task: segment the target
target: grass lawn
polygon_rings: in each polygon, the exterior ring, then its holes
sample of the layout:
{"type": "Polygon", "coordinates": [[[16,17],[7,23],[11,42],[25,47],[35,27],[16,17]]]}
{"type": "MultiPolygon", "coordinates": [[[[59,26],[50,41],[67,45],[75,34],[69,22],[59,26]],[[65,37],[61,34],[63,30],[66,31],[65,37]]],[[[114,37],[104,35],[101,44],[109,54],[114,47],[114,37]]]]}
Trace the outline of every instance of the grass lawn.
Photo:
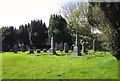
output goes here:
{"type": "Polygon", "coordinates": [[[45,53],[43,53],[43,52],[39,54],[35,53],[37,55],[41,55],[39,56],[26,55],[29,53],[27,52],[19,52],[16,54],[12,52],[8,52],[2,53],[2,79],[118,79],[118,61],[108,52],[100,52],[102,51],[92,52],[90,49],[89,52],[90,54],[87,55],[83,54],[83,56],[72,56],[72,51],[68,51],[71,53],[69,54],[65,54],[59,51],[57,51],[58,55],[49,55],[49,52],[45,53]]]}

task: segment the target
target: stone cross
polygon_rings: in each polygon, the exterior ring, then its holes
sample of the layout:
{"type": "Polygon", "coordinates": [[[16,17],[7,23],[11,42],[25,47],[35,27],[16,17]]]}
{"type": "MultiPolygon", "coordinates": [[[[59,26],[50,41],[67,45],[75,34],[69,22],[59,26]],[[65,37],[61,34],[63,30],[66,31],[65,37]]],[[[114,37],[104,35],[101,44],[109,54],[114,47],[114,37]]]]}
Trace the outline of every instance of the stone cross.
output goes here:
{"type": "Polygon", "coordinates": [[[55,45],[53,37],[51,37],[51,46],[50,51],[50,55],[52,55],[56,54],[55,45]]]}
{"type": "Polygon", "coordinates": [[[96,51],[95,42],[96,40],[94,38],[93,43],[93,51],[96,51]]]}
{"type": "Polygon", "coordinates": [[[68,51],[68,47],[69,47],[67,43],[64,43],[64,53],[68,53],[69,49],[68,51]]]}
{"type": "Polygon", "coordinates": [[[76,56],[80,56],[81,55],[80,50],[78,44],[78,34],[77,33],[79,32],[76,32],[76,43],[73,49],[73,54],[71,55],[76,56]]]}
{"type": "Polygon", "coordinates": [[[76,32],[76,46],[78,46],[78,32],[76,32]]]}

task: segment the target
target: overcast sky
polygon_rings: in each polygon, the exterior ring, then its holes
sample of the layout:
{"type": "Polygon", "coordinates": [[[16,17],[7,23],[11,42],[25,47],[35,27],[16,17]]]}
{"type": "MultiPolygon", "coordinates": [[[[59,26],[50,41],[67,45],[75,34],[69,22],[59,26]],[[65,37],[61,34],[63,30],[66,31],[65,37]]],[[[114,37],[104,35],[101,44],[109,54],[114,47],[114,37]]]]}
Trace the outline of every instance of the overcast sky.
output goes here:
{"type": "Polygon", "coordinates": [[[20,26],[18,25],[22,25],[23,23],[23,25],[31,22],[31,20],[38,19],[42,19],[46,24],[48,27],[49,23],[50,15],[56,13],[58,13],[60,9],[61,6],[67,2],[74,1],[76,0],[0,0],[0,27],[5,26],[13,26],[17,28],[20,26]]]}

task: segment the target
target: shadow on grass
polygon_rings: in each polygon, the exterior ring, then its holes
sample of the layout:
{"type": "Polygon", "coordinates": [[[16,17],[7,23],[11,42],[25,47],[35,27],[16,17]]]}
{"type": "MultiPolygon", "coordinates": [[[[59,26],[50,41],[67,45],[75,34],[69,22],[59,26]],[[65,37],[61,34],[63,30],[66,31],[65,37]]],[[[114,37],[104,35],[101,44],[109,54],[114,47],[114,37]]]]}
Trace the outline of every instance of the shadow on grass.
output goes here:
{"type": "Polygon", "coordinates": [[[64,54],[57,54],[57,56],[62,56],[71,55],[68,53],[64,54]]]}

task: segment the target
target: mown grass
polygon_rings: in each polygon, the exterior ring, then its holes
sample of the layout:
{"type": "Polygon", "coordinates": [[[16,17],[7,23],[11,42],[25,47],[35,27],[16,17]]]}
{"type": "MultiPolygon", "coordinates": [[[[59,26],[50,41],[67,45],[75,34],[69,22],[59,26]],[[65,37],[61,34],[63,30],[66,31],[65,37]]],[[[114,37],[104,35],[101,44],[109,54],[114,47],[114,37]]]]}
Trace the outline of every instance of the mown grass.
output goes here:
{"type": "Polygon", "coordinates": [[[62,52],[58,51],[57,52],[58,55],[49,55],[49,52],[43,53],[42,51],[40,54],[36,53],[35,54],[41,56],[36,56],[28,55],[27,56],[28,52],[19,52],[16,54],[12,52],[8,52],[2,53],[2,78],[5,79],[118,79],[118,63],[116,59],[108,52],[104,52],[100,51],[94,52],[90,50],[88,55],[84,54],[82,55],[84,56],[72,56],[72,51],[68,51],[71,53],[66,54],[62,52]]]}
{"type": "Polygon", "coordinates": [[[0,81],[2,80],[2,54],[0,54],[0,81]]]}

